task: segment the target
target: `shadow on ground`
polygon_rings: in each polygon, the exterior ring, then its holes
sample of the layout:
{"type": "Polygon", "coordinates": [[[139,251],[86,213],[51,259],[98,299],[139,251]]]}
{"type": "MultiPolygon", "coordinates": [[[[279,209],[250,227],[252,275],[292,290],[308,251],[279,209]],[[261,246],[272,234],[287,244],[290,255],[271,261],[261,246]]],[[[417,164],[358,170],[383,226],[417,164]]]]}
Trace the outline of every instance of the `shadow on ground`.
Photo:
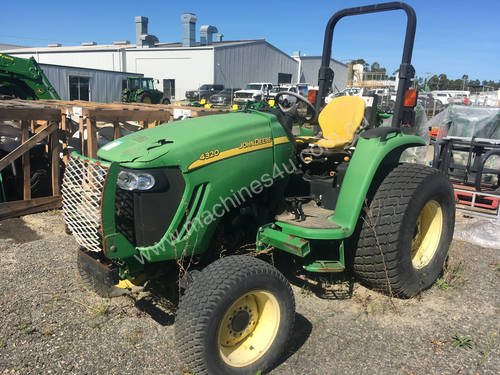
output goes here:
{"type": "Polygon", "coordinates": [[[26,222],[19,218],[15,218],[13,219],[5,220],[0,223],[0,240],[10,239],[14,241],[14,243],[25,243],[34,241],[43,238],[36,232],[29,227],[26,222]]]}
{"type": "MultiPolygon", "coordinates": [[[[275,368],[279,366],[286,361],[296,353],[306,342],[310,336],[312,331],[312,325],[309,320],[299,313],[295,313],[295,323],[291,338],[288,345],[288,349],[283,355],[278,364],[275,368]]],[[[272,370],[268,371],[271,372],[272,370]]]]}

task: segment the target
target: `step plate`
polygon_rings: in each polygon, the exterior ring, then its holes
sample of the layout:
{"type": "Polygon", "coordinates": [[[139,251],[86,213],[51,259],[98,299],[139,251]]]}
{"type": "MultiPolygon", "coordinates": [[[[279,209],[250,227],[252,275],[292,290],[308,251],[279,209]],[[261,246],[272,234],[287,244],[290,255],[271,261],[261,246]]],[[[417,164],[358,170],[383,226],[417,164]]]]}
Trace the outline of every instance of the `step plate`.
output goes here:
{"type": "Polygon", "coordinates": [[[325,209],[317,205],[314,201],[310,201],[302,206],[303,211],[306,217],[305,221],[299,221],[295,219],[295,215],[287,211],[275,216],[276,221],[277,221],[301,227],[313,229],[337,229],[341,227],[327,219],[334,214],[334,210],[325,209]]]}

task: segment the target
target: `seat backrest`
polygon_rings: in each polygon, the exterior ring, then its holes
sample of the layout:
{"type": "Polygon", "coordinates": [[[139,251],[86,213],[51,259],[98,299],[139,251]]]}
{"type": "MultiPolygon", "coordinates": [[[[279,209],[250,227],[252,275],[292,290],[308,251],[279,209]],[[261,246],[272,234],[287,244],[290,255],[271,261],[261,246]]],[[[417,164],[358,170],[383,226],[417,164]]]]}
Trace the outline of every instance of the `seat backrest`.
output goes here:
{"type": "Polygon", "coordinates": [[[343,96],[335,98],[329,102],[321,112],[318,119],[319,124],[323,134],[323,138],[333,141],[340,144],[347,144],[352,141],[356,132],[359,128],[362,122],[365,110],[365,103],[362,98],[355,96],[343,96]]]}

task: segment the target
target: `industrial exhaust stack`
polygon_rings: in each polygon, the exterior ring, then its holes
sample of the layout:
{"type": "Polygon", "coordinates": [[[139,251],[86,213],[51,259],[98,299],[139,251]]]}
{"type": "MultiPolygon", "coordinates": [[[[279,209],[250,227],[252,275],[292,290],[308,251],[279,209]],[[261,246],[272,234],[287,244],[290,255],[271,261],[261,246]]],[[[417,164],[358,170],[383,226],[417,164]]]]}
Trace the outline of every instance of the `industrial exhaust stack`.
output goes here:
{"type": "Polygon", "coordinates": [[[196,44],[196,39],[195,30],[197,18],[195,14],[189,13],[185,13],[181,15],[181,19],[183,27],[182,38],[182,43],[184,47],[194,47],[196,44]]]}
{"type": "Polygon", "coordinates": [[[200,45],[211,45],[213,41],[212,37],[214,33],[218,33],[218,29],[214,26],[210,25],[204,25],[200,27],[200,45]]]}
{"type": "Polygon", "coordinates": [[[148,17],[139,16],[135,17],[136,29],[136,48],[151,48],[159,41],[157,37],[153,35],[148,34],[148,17]]]}

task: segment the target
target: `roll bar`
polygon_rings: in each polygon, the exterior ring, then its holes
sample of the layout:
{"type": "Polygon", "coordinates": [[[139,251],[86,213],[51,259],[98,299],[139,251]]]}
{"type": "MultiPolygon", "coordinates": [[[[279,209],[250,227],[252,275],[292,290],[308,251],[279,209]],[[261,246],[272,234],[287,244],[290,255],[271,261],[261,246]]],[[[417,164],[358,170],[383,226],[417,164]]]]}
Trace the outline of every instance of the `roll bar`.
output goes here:
{"type": "Polygon", "coordinates": [[[319,70],[318,86],[319,85],[318,99],[316,102],[316,111],[318,115],[324,103],[327,92],[333,81],[334,74],[330,67],[332,49],[333,31],[339,20],[344,17],[349,16],[397,10],[405,10],[407,17],[407,24],[402,59],[399,71],[399,81],[392,123],[392,127],[400,127],[403,116],[403,107],[405,91],[410,87],[412,78],[414,77],[415,71],[411,64],[411,60],[415,35],[416,25],[416,15],[414,9],[406,3],[400,2],[390,2],[357,7],[344,9],[337,12],[331,17],[327,24],[325,32],[323,49],[321,66],[319,70]]]}

